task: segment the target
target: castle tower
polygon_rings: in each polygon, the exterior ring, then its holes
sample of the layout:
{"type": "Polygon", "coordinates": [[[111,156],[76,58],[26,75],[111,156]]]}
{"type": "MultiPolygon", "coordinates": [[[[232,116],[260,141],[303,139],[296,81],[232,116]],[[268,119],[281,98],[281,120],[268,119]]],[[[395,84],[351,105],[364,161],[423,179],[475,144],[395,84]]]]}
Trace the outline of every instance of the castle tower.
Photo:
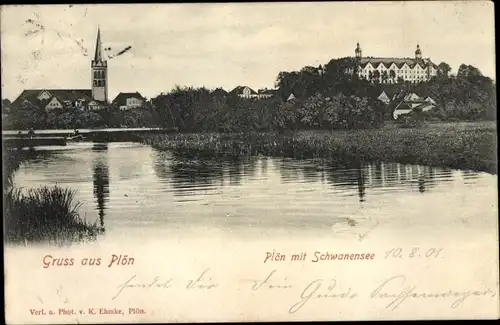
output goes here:
{"type": "Polygon", "coordinates": [[[422,53],[420,49],[419,44],[417,44],[417,48],[415,52],[415,59],[421,59],[422,57],[422,53]]]}
{"type": "Polygon", "coordinates": [[[355,50],[355,58],[357,59],[361,59],[362,57],[362,50],[361,50],[359,42],[358,41],[357,46],[355,50]]]}
{"type": "Polygon", "coordinates": [[[102,44],[100,34],[100,29],[98,28],[95,53],[94,58],[91,62],[92,84],[92,95],[93,99],[98,101],[107,102],[108,98],[108,89],[107,66],[107,61],[103,59],[102,50],[102,44]]]}

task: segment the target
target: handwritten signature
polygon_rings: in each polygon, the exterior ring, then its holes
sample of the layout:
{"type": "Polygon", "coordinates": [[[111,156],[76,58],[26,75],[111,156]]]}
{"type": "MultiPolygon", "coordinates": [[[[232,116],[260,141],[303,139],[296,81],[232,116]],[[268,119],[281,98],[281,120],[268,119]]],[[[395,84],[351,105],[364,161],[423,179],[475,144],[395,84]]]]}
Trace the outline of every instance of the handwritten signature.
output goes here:
{"type": "MultiPolygon", "coordinates": [[[[383,301],[385,309],[393,311],[398,308],[404,303],[412,299],[451,299],[451,308],[458,308],[468,299],[475,297],[495,297],[497,293],[488,288],[483,290],[454,290],[450,289],[437,292],[420,291],[415,284],[410,284],[405,275],[397,275],[383,280],[375,289],[362,292],[334,278],[320,278],[310,281],[301,290],[298,299],[291,295],[293,302],[288,310],[288,314],[294,314],[316,301],[339,300],[347,301],[363,297],[375,301],[383,301]]],[[[138,281],[135,274],[117,287],[117,291],[112,300],[116,299],[124,290],[133,288],[140,289],[168,289],[176,285],[182,290],[211,290],[221,286],[212,280],[209,269],[205,269],[199,276],[187,281],[179,281],[174,285],[172,278],[163,279],[159,275],[148,281],[138,281]]],[[[254,291],[281,290],[286,290],[293,293],[295,286],[290,283],[286,277],[279,276],[277,270],[273,270],[261,278],[240,280],[240,283],[245,283],[249,285],[242,288],[254,291]]],[[[236,288],[235,285],[229,288],[236,288]]]]}

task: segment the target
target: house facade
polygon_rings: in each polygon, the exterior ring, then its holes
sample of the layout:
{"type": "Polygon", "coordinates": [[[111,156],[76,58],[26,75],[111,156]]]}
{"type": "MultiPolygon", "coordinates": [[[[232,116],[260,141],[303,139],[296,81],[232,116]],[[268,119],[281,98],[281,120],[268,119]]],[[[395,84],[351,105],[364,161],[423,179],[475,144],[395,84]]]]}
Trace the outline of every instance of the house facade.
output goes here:
{"type": "Polygon", "coordinates": [[[108,86],[107,63],[102,54],[102,44],[100,34],[100,29],[98,29],[94,59],[91,62],[91,87],[88,89],[26,89],[12,102],[12,107],[16,109],[20,108],[37,106],[47,111],[62,110],[72,108],[76,108],[84,110],[96,110],[104,108],[108,101],[108,86]]]}
{"type": "Polygon", "coordinates": [[[432,77],[436,76],[438,67],[428,58],[423,58],[421,49],[418,43],[416,48],[414,58],[369,57],[363,57],[361,48],[358,42],[355,51],[355,55],[357,71],[359,78],[373,82],[378,82],[384,84],[392,84],[404,82],[416,83],[430,80],[432,77]]]}

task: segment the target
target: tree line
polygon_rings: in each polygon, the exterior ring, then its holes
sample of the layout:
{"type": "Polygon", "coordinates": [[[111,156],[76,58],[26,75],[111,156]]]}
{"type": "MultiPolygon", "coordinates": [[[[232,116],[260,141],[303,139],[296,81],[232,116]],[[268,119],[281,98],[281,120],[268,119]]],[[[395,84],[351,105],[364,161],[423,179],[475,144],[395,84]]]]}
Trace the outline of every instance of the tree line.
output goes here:
{"type": "Polygon", "coordinates": [[[159,120],[158,113],[151,106],[147,104],[140,108],[121,111],[116,107],[112,105],[105,109],[93,111],[85,110],[76,107],[61,109],[55,109],[47,111],[41,106],[34,104],[28,104],[16,109],[12,109],[2,120],[3,128],[7,129],[24,130],[32,128],[37,129],[69,129],[92,128],[108,128],[131,127],[154,127],[159,126],[158,121],[159,120]]]}
{"type": "MultiPolygon", "coordinates": [[[[284,71],[279,73],[276,80],[276,95],[270,98],[260,99],[246,99],[230,93],[228,95],[212,94],[207,88],[181,87],[177,86],[169,92],[160,94],[141,108],[123,111],[111,106],[101,111],[82,111],[77,109],[47,112],[35,106],[17,110],[4,119],[4,128],[25,129],[30,127],[41,128],[132,127],[174,127],[184,132],[203,132],[208,131],[229,132],[259,130],[314,129],[363,128],[380,126],[387,120],[392,119],[393,105],[386,105],[377,99],[386,85],[379,83],[379,76],[373,76],[371,81],[358,78],[356,62],[354,58],[331,59],[325,66],[306,66],[298,71],[284,71]],[[295,99],[289,99],[292,93],[295,99]]],[[[475,66],[461,64],[456,75],[449,74],[452,68],[445,62],[438,65],[438,74],[428,81],[415,84],[401,83],[396,86],[404,93],[415,92],[433,98],[438,105],[430,114],[433,118],[443,120],[476,120],[496,118],[496,86],[492,79],[482,75],[475,66]]],[[[396,77],[389,72],[387,78],[396,77]]]]}

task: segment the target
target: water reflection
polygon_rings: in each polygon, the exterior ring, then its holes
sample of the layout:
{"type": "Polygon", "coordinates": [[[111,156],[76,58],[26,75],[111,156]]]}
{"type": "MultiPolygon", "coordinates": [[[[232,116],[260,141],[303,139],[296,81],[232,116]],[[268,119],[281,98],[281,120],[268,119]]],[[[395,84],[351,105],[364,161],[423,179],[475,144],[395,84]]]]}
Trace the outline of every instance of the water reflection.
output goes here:
{"type": "MultiPolygon", "coordinates": [[[[252,178],[256,175],[258,159],[254,158],[234,159],[227,159],[215,157],[205,158],[204,159],[194,158],[184,154],[161,152],[154,152],[153,157],[153,167],[156,175],[160,181],[173,187],[174,193],[182,196],[195,195],[202,190],[205,195],[210,190],[222,187],[226,185],[235,186],[240,186],[243,178],[252,178]]],[[[267,169],[266,164],[261,164],[261,173],[266,173],[267,169]]]]}
{"type": "Polygon", "coordinates": [[[364,202],[365,200],[365,182],[364,169],[360,168],[358,170],[358,177],[357,181],[358,185],[358,193],[360,202],[364,202]]]}
{"type": "MultiPolygon", "coordinates": [[[[332,193],[342,193],[346,190],[356,191],[360,202],[366,202],[371,195],[393,191],[417,191],[422,194],[429,192],[438,184],[452,180],[452,170],[432,167],[379,162],[346,166],[339,165],[328,161],[300,160],[257,157],[227,160],[220,158],[195,159],[183,154],[159,152],[154,151],[152,157],[155,174],[163,183],[171,185],[175,193],[182,196],[202,194],[206,195],[208,191],[227,186],[240,186],[243,179],[255,179],[257,171],[260,179],[267,179],[278,170],[280,184],[313,183],[318,183],[330,185],[335,189],[332,193]]],[[[467,175],[478,174],[473,172],[467,172],[467,175]]],[[[473,176],[466,176],[472,180],[473,176]]]]}
{"type": "Polygon", "coordinates": [[[420,193],[424,193],[425,191],[425,178],[422,176],[420,176],[418,180],[418,188],[420,193]]]}
{"type": "Polygon", "coordinates": [[[92,148],[92,151],[97,153],[92,162],[93,166],[93,195],[97,202],[97,207],[99,218],[100,225],[103,230],[104,228],[104,217],[106,208],[106,204],[109,200],[109,177],[108,156],[107,152],[108,148],[108,144],[99,143],[95,143],[92,148]]]}

